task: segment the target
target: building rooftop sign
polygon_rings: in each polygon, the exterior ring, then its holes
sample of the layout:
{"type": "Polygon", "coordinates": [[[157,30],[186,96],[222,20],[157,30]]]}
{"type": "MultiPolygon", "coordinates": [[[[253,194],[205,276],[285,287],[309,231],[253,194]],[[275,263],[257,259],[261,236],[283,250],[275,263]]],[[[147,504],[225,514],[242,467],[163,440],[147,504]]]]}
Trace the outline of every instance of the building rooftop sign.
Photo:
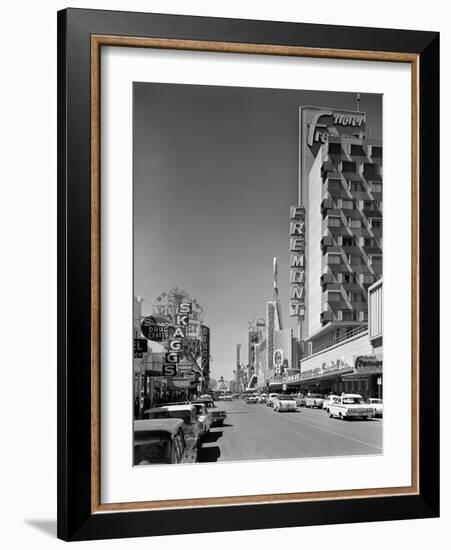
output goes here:
{"type": "Polygon", "coordinates": [[[308,113],[306,123],[308,130],[306,134],[307,145],[311,147],[316,143],[326,143],[330,136],[364,137],[366,113],[357,111],[337,111],[329,109],[313,108],[305,108],[308,113]]]}

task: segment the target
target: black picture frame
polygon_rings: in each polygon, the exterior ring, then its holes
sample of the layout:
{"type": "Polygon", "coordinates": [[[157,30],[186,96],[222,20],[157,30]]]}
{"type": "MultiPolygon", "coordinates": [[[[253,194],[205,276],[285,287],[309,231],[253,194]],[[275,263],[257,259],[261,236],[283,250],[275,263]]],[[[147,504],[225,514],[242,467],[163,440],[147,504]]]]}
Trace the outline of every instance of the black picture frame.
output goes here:
{"type": "Polygon", "coordinates": [[[65,540],[80,540],[268,528],[435,517],[439,515],[439,99],[439,33],[431,32],[289,23],[78,9],[68,9],[58,12],[58,457],[58,537],[65,540]],[[95,513],[92,508],[92,467],[91,410],[92,387],[91,262],[92,251],[91,228],[91,39],[95,35],[204,41],[374,52],[394,52],[418,55],[418,85],[419,117],[418,121],[419,205],[419,381],[418,392],[419,414],[419,490],[417,495],[389,496],[260,504],[95,513]]]}

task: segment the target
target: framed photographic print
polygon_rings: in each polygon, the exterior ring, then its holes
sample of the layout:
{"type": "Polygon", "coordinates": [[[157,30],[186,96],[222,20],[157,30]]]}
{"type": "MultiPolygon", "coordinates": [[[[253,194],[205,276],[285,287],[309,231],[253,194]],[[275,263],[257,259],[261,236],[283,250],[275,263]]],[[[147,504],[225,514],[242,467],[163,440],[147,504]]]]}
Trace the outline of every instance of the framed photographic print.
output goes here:
{"type": "Polygon", "coordinates": [[[439,514],[438,267],[439,35],[427,32],[70,9],[58,13],[59,126],[58,143],[59,206],[58,537],[75,540],[431,517],[439,514]]]}

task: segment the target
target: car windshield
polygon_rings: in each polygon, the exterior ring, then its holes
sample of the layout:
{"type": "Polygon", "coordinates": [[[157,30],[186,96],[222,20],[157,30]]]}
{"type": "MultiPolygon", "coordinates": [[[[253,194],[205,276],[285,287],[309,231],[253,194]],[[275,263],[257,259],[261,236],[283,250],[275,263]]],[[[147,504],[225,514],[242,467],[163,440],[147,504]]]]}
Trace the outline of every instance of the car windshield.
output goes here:
{"type": "MultiPolygon", "coordinates": [[[[206,409],[215,408],[215,406],[213,402],[211,401],[202,401],[202,405],[203,404],[208,408],[206,409]]],[[[195,402],[194,405],[197,405],[195,402]]]]}
{"type": "Polygon", "coordinates": [[[148,419],[174,418],[178,418],[183,420],[185,424],[189,424],[191,421],[191,410],[162,410],[160,411],[156,411],[148,413],[148,419]]]}
{"type": "Polygon", "coordinates": [[[171,463],[171,456],[169,438],[165,439],[163,438],[157,441],[144,445],[136,445],[134,449],[134,465],[155,464],[166,464],[171,463]]]}
{"type": "Polygon", "coordinates": [[[345,397],[347,398],[343,398],[343,404],[360,404],[364,403],[363,399],[360,397],[345,397]]]}
{"type": "Polygon", "coordinates": [[[201,415],[205,414],[205,412],[204,405],[200,404],[194,404],[196,411],[197,415],[201,415]]]}

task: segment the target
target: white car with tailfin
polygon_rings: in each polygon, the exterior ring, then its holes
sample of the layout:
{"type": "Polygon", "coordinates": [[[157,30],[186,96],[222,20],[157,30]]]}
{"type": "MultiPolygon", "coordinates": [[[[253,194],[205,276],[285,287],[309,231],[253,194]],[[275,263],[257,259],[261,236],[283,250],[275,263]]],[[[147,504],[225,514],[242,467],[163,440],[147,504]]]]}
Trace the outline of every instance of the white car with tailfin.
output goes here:
{"type": "Polygon", "coordinates": [[[329,416],[338,418],[342,420],[353,418],[367,419],[373,417],[375,413],[374,408],[366,403],[361,395],[348,393],[349,394],[342,393],[339,397],[334,399],[334,402],[329,404],[329,416]]]}

